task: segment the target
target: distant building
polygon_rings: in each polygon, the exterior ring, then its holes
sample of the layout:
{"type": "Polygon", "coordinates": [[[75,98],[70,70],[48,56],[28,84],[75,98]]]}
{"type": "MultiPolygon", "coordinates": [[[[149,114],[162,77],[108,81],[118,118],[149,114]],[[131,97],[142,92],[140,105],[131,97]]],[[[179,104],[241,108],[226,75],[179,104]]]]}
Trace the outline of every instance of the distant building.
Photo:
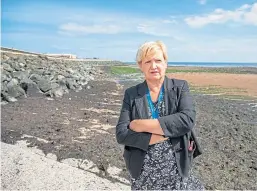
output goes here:
{"type": "Polygon", "coordinates": [[[78,57],[76,55],[70,54],[44,54],[50,57],[63,58],[75,59],[78,57]]]}

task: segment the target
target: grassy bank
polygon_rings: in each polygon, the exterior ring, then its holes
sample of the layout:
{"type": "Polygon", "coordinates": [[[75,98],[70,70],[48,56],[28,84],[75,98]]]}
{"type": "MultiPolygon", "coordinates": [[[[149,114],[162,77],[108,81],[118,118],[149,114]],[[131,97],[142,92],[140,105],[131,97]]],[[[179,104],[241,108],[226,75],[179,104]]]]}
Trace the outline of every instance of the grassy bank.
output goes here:
{"type": "Polygon", "coordinates": [[[246,95],[247,93],[247,91],[243,89],[237,88],[228,88],[217,86],[198,86],[190,84],[190,91],[194,94],[195,94],[213,95],[229,99],[233,99],[250,100],[257,100],[257,98],[255,97],[246,95]]]}
{"type": "MultiPolygon", "coordinates": [[[[257,68],[252,68],[248,67],[244,68],[215,68],[197,67],[168,67],[167,71],[165,72],[170,73],[222,73],[241,74],[257,74],[257,68]]],[[[140,72],[139,68],[135,65],[130,65],[132,66],[112,66],[111,69],[112,74],[118,74],[116,75],[127,74],[131,74],[140,73],[140,72]]]]}

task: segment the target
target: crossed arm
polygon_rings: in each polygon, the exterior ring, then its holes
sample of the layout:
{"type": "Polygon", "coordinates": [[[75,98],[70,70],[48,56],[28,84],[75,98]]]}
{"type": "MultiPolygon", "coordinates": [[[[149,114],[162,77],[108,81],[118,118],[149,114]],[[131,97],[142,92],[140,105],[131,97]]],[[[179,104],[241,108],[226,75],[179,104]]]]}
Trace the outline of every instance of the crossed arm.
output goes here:
{"type": "Polygon", "coordinates": [[[129,128],[134,131],[137,132],[146,132],[159,135],[164,135],[164,133],[162,129],[158,120],[156,119],[139,119],[135,120],[132,120],[134,121],[130,122],[129,128]]]}
{"type": "Polygon", "coordinates": [[[125,145],[142,149],[147,151],[149,145],[151,141],[151,137],[154,135],[163,135],[166,137],[178,137],[183,135],[190,131],[193,128],[195,120],[195,111],[191,95],[189,93],[189,89],[186,81],[183,85],[179,99],[177,113],[161,117],[157,119],[149,119],[131,120],[131,110],[129,102],[129,96],[127,92],[125,92],[120,118],[118,123],[116,127],[116,136],[118,143],[125,145]]]}

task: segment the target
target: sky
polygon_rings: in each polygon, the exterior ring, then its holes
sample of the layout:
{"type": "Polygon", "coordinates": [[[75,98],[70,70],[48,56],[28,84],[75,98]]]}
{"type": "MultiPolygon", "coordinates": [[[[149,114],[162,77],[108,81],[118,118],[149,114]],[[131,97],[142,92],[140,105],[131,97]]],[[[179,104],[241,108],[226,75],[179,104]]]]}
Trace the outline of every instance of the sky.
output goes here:
{"type": "Polygon", "coordinates": [[[136,53],[140,45],[145,42],[160,40],[166,44],[170,62],[257,62],[257,0],[72,0],[1,0],[1,46],[20,49],[28,51],[46,53],[68,53],[77,55],[80,58],[90,58],[94,57],[106,59],[111,59],[131,62],[135,61],[136,53]]]}

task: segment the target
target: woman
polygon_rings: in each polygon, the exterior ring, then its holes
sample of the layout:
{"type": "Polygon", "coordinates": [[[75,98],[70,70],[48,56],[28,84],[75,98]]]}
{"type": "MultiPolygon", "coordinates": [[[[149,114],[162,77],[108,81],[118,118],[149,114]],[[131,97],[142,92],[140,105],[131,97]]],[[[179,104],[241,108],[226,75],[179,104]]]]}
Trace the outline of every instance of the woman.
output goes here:
{"type": "Polygon", "coordinates": [[[183,189],[198,190],[203,190],[204,188],[200,181],[192,175],[191,170],[192,162],[193,158],[201,154],[201,150],[192,130],[195,122],[195,111],[192,98],[190,95],[187,81],[175,79],[170,79],[165,76],[168,60],[166,47],[161,41],[144,43],[139,49],[137,53],[137,62],[145,77],[145,81],[126,90],[118,123],[116,127],[116,137],[119,144],[125,145],[123,154],[127,168],[131,176],[131,190],[179,190],[183,189]]]}

